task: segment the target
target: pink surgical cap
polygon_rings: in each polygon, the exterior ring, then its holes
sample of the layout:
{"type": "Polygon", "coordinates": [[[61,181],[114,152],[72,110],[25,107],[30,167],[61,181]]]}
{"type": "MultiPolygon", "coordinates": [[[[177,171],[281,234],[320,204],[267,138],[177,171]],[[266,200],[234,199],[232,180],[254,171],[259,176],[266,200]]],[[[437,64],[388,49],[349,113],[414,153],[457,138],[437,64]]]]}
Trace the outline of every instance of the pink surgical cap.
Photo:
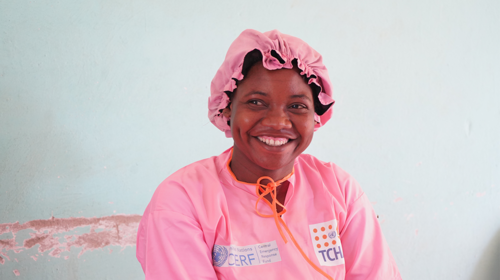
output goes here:
{"type": "Polygon", "coordinates": [[[263,58],[262,62],[264,67],[269,70],[275,70],[284,68],[289,69],[293,68],[292,61],[296,58],[297,65],[301,72],[300,74],[306,76],[309,84],[314,83],[320,88],[318,98],[322,105],[330,105],[326,111],[321,115],[315,114],[314,118],[316,123],[314,129],[315,131],[329,120],[332,114],[332,110],[331,106],[334,102],[332,95],[332,89],[327,70],[322,61],[322,56],[301,39],[281,33],[277,30],[262,33],[255,30],[247,29],[241,33],[231,45],[227,53],[224,61],[212,81],[211,86],[211,95],[208,101],[209,111],[208,116],[211,122],[227,135],[225,137],[231,137],[231,131],[228,123],[228,119],[222,114],[222,110],[227,107],[230,101],[226,92],[233,92],[237,87],[236,80],[239,81],[243,80],[242,68],[245,56],[250,52],[254,50],[259,50],[263,58]],[[281,58],[280,60],[270,53],[274,50],[281,58]]]}

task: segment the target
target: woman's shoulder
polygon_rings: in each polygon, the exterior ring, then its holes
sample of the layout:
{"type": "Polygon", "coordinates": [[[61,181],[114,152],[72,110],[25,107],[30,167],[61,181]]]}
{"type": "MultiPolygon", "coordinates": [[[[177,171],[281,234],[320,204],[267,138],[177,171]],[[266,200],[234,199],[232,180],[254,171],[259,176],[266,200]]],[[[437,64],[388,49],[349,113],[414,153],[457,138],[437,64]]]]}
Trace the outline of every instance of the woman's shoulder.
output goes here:
{"type": "Polygon", "coordinates": [[[347,172],[334,163],[330,162],[323,161],[310,154],[301,154],[296,160],[296,165],[298,165],[302,168],[308,170],[316,170],[322,174],[327,175],[333,175],[340,178],[342,180],[347,180],[352,179],[352,176],[347,172]]]}
{"type": "Polygon", "coordinates": [[[322,185],[327,191],[335,196],[343,196],[348,205],[350,201],[355,200],[361,196],[363,192],[357,181],[346,171],[334,163],[332,162],[327,162],[320,160],[314,156],[307,154],[301,154],[297,159],[295,165],[296,172],[298,171],[299,175],[311,180],[315,180],[317,185],[322,185]]]}
{"type": "Polygon", "coordinates": [[[152,198],[151,202],[156,210],[166,207],[170,208],[169,204],[179,205],[187,202],[194,203],[198,203],[198,200],[202,200],[207,193],[215,194],[221,191],[219,174],[224,165],[223,161],[226,156],[226,151],[219,156],[215,156],[194,162],[174,172],[159,184],[152,198]]]}
{"type": "Polygon", "coordinates": [[[204,159],[194,162],[183,167],[173,173],[165,179],[162,183],[173,182],[186,183],[184,182],[192,183],[193,179],[200,179],[200,177],[213,176],[217,174],[217,155],[209,158],[204,159]]]}

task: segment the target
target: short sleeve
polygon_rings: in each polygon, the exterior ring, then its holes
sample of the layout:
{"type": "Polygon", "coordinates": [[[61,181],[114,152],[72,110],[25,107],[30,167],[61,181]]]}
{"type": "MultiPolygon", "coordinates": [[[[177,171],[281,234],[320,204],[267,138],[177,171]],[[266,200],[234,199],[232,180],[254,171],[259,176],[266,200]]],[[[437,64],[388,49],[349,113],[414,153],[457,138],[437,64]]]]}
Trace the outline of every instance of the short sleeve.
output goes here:
{"type": "Polygon", "coordinates": [[[358,198],[353,201],[347,206],[347,210],[345,223],[340,232],[340,236],[344,252],[346,271],[346,279],[353,280],[381,280],[402,279],[389,248],[384,238],[379,224],[375,214],[366,194],[362,193],[358,198]]]}

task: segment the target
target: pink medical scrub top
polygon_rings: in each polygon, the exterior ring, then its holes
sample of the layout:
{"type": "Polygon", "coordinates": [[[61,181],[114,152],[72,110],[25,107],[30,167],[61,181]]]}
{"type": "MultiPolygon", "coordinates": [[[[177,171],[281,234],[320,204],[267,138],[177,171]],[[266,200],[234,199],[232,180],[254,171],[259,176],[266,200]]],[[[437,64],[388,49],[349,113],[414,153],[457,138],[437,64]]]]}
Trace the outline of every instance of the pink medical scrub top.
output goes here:
{"type": "MultiPolygon", "coordinates": [[[[273,218],[265,218],[256,214],[255,205],[258,198],[255,185],[236,181],[226,165],[232,153],[230,149],[220,155],[196,162],[177,171],[159,185],[140,222],[137,239],[137,257],[142,266],[147,280],[154,279],[327,279],[307,263],[292,242],[285,243],[278,230],[273,218]]],[[[289,185],[284,205],[287,211],[282,217],[298,243],[313,263],[336,280],[401,279],[398,269],[382,233],[374,212],[368,199],[355,180],[347,173],[334,164],[323,162],[310,155],[303,154],[295,159],[294,173],[289,179],[289,185]]],[[[273,214],[266,203],[259,203],[258,208],[261,213],[273,214]]]]}

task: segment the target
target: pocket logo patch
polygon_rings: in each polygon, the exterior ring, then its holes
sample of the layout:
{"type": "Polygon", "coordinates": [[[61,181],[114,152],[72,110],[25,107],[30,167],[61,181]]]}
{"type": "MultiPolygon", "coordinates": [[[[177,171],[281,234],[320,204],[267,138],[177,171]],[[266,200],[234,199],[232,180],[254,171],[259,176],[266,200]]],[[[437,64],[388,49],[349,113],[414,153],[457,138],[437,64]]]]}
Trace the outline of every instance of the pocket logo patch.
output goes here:
{"type": "Polygon", "coordinates": [[[338,235],[338,224],[336,219],[330,221],[311,225],[309,225],[310,232],[314,248],[315,254],[321,266],[334,266],[344,264],[344,259],[343,252],[340,239],[338,235]]]}

